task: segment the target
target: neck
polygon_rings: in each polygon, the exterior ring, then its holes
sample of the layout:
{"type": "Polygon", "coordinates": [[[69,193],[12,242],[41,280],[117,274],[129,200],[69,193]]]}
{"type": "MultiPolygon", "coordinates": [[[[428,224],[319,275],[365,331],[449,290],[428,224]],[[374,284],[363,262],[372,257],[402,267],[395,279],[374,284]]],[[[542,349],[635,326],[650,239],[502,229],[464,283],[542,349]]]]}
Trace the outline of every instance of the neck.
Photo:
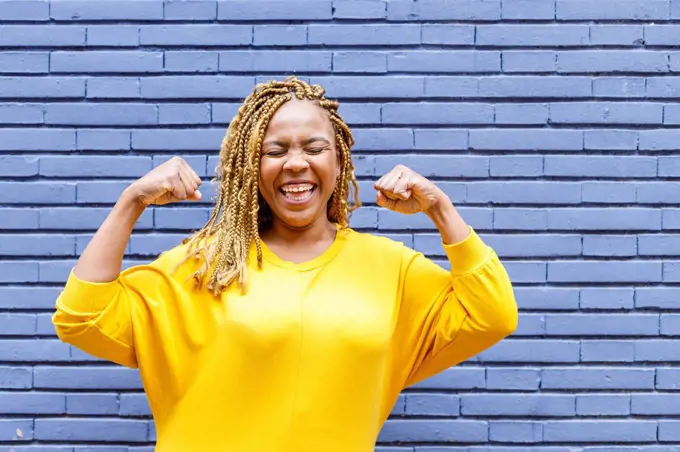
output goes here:
{"type": "Polygon", "coordinates": [[[261,238],[266,241],[305,245],[334,240],[336,233],[336,226],[325,217],[322,217],[306,226],[302,227],[293,227],[288,225],[276,218],[273,218],[269,226],[261,232],[261,238]]]}

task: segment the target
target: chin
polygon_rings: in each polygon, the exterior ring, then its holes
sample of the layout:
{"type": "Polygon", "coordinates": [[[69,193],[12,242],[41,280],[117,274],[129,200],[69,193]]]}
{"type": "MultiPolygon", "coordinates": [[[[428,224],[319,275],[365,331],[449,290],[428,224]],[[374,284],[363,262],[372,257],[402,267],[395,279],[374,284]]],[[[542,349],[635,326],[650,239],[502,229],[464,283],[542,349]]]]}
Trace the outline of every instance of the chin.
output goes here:
{"type": "Polygon", "coordinates": [[[278,213],[275,213],[276,218],[278,218],[282,223],[291,228],[298,229],[303,229],[310,226],[316,222],[317,222],[320,216],[313,213],[301,212],[282,212],[278,213]]]}

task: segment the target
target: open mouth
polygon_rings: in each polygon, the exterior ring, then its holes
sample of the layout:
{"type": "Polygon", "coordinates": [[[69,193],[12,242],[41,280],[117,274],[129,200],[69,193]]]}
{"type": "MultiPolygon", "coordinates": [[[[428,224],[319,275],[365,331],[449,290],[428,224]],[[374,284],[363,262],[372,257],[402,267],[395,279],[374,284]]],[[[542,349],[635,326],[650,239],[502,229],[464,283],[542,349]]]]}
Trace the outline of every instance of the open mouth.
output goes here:
{"type": "Polygon", "coordinates": [[[313,194],[316,188],[316,185],[308,183],[304,183],[302,184],[289,184],[285,185],[280,188],[280,192],[290,201],[298,203],[303,202],[309,199],[313,194]]]}

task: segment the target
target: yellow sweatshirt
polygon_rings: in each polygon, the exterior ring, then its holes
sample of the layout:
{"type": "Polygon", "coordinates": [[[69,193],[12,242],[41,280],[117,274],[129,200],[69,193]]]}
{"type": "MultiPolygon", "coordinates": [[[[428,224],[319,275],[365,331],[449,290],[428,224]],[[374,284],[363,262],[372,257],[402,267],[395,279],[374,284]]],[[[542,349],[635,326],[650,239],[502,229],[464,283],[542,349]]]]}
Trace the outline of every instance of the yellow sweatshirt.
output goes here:
{"type": "Polygon", "coordinates": [[[264,266],[259,271],[253,253],[249,266],[249,291],[244,295],[233,285],[219,298],[194,288],[188,279],[193,261],[171,273],[185,252],[184,246],[175,247],[150,264],[129,268],[111,283],[88,283],[71,274],[60,296],[53,320],[60,338],[90,354],[128,367],[138,367],[156,424],[158,452],[372,452],[378,434],[402,389],[478,354],[514,331],[517,323],[517,309],[508,275],[494,252],[474,233],[456,245],[443,245],[452,267],[450,273],[399,242],[350,230],[340,231],[332,246],[316,259],[298,265],[281,260],[263,244],[264,266]]]}

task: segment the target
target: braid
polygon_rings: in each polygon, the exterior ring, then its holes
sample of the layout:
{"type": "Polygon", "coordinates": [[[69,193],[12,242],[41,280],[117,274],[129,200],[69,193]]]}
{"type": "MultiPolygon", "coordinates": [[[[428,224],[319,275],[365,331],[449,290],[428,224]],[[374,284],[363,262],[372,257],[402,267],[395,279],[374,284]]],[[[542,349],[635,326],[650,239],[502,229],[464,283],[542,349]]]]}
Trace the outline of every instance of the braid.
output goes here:
{"type": "Polygon", "coordinates": [[[294,77],[289,77],[284,80],[258,84],[246,98],[233,119],[222,142],[215,181],[219,183],[216,204],[205,226],[183,242],[190,245],[185,261],[192,256],[203,261],[192,277],[198,286],[203,286],[207,278],[207,288],[217,296],[234,281],[243,289],[247,283],[246,269],[249,250],[255,245],[258,267],[262,267],[262,249],[259,232],[262,225],[269,220],[270,210],[259,194],[260,155],[263,141],[269,122],[279,108],[294,96],[299,99],[315,101],[328,112],[334,128],[340,163],[340,172],[335,189],[328,204],[328,219],[344,228],[348,227],[350,213],[359,206],[358,189],[350,152],[354,142],[350,129],[338,113],[338,102],[324,98],[325,91],[321,86],[308,84],[294,77]],[[349,203],[350,183],[355,194],[349,203]]]}

